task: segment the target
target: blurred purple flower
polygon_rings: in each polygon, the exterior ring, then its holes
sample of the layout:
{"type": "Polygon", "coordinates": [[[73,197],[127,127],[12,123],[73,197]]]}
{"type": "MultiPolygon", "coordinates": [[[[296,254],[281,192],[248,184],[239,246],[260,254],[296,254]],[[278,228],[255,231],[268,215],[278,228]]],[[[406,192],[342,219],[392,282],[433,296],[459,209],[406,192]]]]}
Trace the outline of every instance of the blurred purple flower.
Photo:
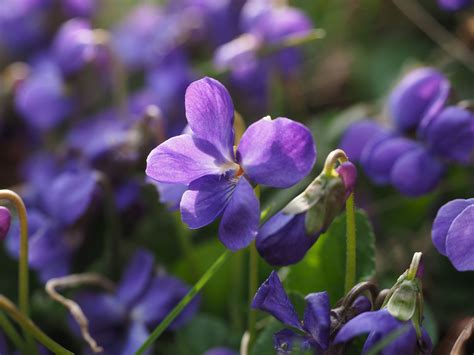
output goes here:
{"type": "Polygon", "coordinates": [[[349,159],[353,162],[358,162],[361,158],[363,150],[370,139],[376,135],[379,134],[385,130],[382,126],[373,120],[368,119],[364,119],[353,123],[348,127],[344,133],[339,146],[347,155],[349,159]]]}
{"type": "MultiPolygon", "coordinates": [[[[363,347],[362,354],[367,352],[377,343],[394,332],[406,326],[406,330],[394,340],[388,344],[381,350],[380,354],[385,355],[410,354],[418,354],[418,347],[417,338],[415,329],[411,321],[402,322],[394,317],[385,309],[362,313],[351,320],[343,326],[336,336],[334,343],[340,343],[347,342],[354,338],[364,334],[369,333],[368,337],[363,347]]],[[[430,354],[432,346],[430,338],[426,332],[422,329],[422,340],[427,349],[423,354],[430,354]]]]}
{"type": "Polygon", "coordinates": [[[64,12],[70,17],[81,17],[88,18],[92,17],[98,8],[98,4],[101,0],[63,0],[62,4],[64,12]]]}
{"type": "Polygon", "coordinates": [[[0,241],[4,240],[10,228],[11,222],[11,215],[9,209],[3,206],[0,206],[0,241]]]}
{"type": "Polygon", "coordinates": [[[450,84],[443,74],[436,70],[431,68],[419,68],[408,73],[397,85],[392,91],[389,98],[389,111],[392,119],[399,130],[404,131],[416,128],[421,124],[422,127],[427,125],[430,121],[443,107],[450,93],[450,84]]]}
{"type": "Polygon", "coordinates": [[[272,271],[269,277],[259,288],[252,302],[252,308],[260,310],[269,313],[281,322],[287,327],[297,329],[305,335],[300,335],[289,329],[285,329],[274,334],[274,346],[277,351],[291,351],[294,342],[299,342],[302,350],[308,350],[313,349],[318,352],[322,352],[328,348],[330,341],[330,306],[328,292],[311,293],[305,297],[306,305],[304,312],[303,320],[299,319],[295,309],[284,289],[276,271],[272,271]]]}
{"type": "Polygon", "coordinates": [[[439,6],[445,10],[450,11],[456,11],[466,7],[473,4],[472,0],[438,0],[438,2],[439,6]]]}
{"type": "Polygon", "coordinates": [[[474,271],[474,199],[457,199],[447,203],[440,208],[433,223],[432,232],[432,241],[438,251],[443,255],[447,256],[455,268],[459,271],[474,271]]]}
{"type": "Polygon", "coordinates": [[[54,128],[66,118],[71,112],[73,108],[73,102],[71,98],[67,96],[65,85],[59,69],[53,62],[46,58],[42,58],[32,66],[31,73],[27,79],[20,84],[15,94],[15,106],[22,117],[32,128],[44,131],[54,128]]]}
{"type": "Polygon", "coordinates": [[[206,355],[237,355],[240,353],[232,349],[221,347],[217,347],[208,350],[203,354],[206,355]]]}
{"type": "MultiPolygon", "coordinates": [[[[154,258],[150,252],[143,250],[137,250],[126,268],[115,293],[93,292],[81,292],[75,298],[89,321],[91,334],[105,350],[105,354],[121,354],[125,355],[135,353],[150,334],[150,329],[159,324],[188,291],[189,287],[178,279],[167,275],[154,274],[154,258]]],[[[199,305],[199,298],[193,300],[171,324],[169,329],[177,329],[190,319],[197,312],[199,305]]],[[[77,324],[71,320],[71,327],[79,333],[77,324]]]]}
{"type": "Polygon", "coordinates": [[[201,228],[222,215],[219,231],[219,238],[225,246],[233,251],[246,247],[254,238],[257,232],[259,221],[259,202],[249,181],[274,187],[284,188],[293,185],[309,173],[315,161],[316,151],[311,134],[307,128],[300,124],[285,118],[278,118],[272,121],[268,116],[251,125],[243,135],[237,148],[234,153],[234,133],[233,129],[234,111],[232,101],[225,87],[214,79],[205,78],[192,83],[187,89],[185,102],[187,119],[193,134],[186,134],[171,138],[154,149],[148,156],[146,172],[149,177],[161,183],[187,185],[188,189],[183,195],[180,206],[183,221],[191,228],[201,228]]]}
{"type": "Polygon", "coordinates": [[[426,128],[423,135],[427,145],[432,153],[445,159],[456,163],[467,164],[472,161],[474,154],[474,114],[468,110],[460,107],[452,106],[446,108],[437,115],[426,128]]]}

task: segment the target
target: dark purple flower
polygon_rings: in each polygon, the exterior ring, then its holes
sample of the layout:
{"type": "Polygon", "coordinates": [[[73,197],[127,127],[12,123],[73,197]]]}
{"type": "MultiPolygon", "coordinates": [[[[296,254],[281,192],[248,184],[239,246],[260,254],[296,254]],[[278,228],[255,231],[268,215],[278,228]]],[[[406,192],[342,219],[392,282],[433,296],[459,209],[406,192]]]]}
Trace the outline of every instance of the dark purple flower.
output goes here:
{"type": "Polygon", "coordinates": [[[252,308],[258,309],[271,314],[286,326],[302,333],[304,335],[299,335],[292,330],[288,329],[279,332],[274,335],[274,344],[277,350],[289,350],[295,340],[303,342],[303,347],[312,348],[318,351],[322,351],[328,348],[330,339],[330,310],[329,297],[326,292],[312,293],[305,297],[306,305],[304,312],[303,320],[300,320],[293,305],[285,291],[277,273],[273,271],[265,282],[259,288],[252,302],[252,308]]]}
{"type": "Polygon", "coordinates": [[[64,23],[59,29],[53,43],[52,53],[55,61],[64,73],[70,74],[78,71],[97,58],[100,48],[97,44],[89,21],[84,19],[74,18],[64,23]]]}
{"type": "Polygon", "coordinates": [[[355,122],[348,127],[345,132],[340,142],[339,147],[346,153],[348,157],[351,161],[355,162],[359,161],[362,155],[363,150],[369,140],[376,135],[384,131],[384,128],[379,124],[373,120],[365,119],[360,121],[355,122]]]}
{"type": "Polygon", "coordinates": [[[323,232],[325,232],[340,211],[355,186],[357,173],[355,166],[350,161],[340,165],[336,170],[339,175],[338,177],[326,177],[323,172],[306,190],[292,201],[281,211],[276,214],[263,224],[256,237],[256,246],[259,253],[269,264],[276,266],[291,265],[301,260],[323,232]],[[299,205],[302,200],[302,209],[299,205]]]}
{"type": "MultiPolygon", "coordinates": [[[[188,291],[188,286],[178,279],[171,276],[154,273],[154,259],[151,253],[144,250],[138,250],[134,255],[125,270],[117,289],[114,293],[95,292],[81,292],[75,298],[89,321],[91,334],[105,350],[105,354],[132,354],[139,348],[148,337],[152,328],[159,324],[188,291]]],[[[199,304],[199,299],[194,299],[171,324],[170,329],[177,329],[192,317],[197,311],[199,304]]],[[[77,325],[73,323],[73,327],[77,330],[77,325]]]]}
{"type": "Polygon", "coordinates": [[[440,208],[434,221],[432,229],[432,241],[438,251],[443,255],[447,256],[457,270],[461,271],[474,270],[474,199],[457,199],[447,203],[440,208]]]}
{"type": "Polygon", "coordinates": [[[470,5],[472,5],[472,0],[438,0],[438,2],[439,6],[445,10],[450,11],[456,11],[466,7],[470,5]]]}
{"type": "Polygon", "coordinates": [[[234,111],[232,101],[225,87],[214,79],[205,78],[191,84],[187,89],[185,102],[187,119],[193,134],[186,134],[171,138],[154,149],[147,158],[146,174],[160,183],[187,185],[188,189],[183,195],[180,205],[183,220],[191,229],[203,227],[222,215],[219,232],[219,236],[224,245],[232,250],[237,250],[245,247],[253,240],[257,232],[259,221],[259,202],[249,181],[259,184],[282,188],[291,186],[308,174],[315,160],[316,152],[311,133],[302,125],[286,118],[278,118],[272,121],[268,116],[251,125],[243,135],[234,153],[234,133],[233,129],[234,111]]]}
{"type": "Polygon", "coordinates": [[[9,209],[3,206],[0,206],[0,241],[4,240],[10,228],[11,222],[11,215],[9,209]]]}
{"type": "MultiPolygon", "coordinates": [[[[414,327],[411,321],[401,322],[394,317],[385,309],[380,310],[362,313],[349,321],[338,333],[334,341],[336,343],[340,343],[347,342],[356,337],[367,333],[369,334],[363,349],[363,353],[369,351],[375,344],[399,329],[406,326],[406,330],[390,343],[380,352],[382,355],[413,354],[418,353],[418,346],[416,332],[414,327]]],[[[423,340],[427,348],[431,349],[431,340],[427,334],[423,329],[423,340]]],[[[431,353],[429,349],[427,353],[431,353]]]]}
{"type": "Polygon", "coordinates": [[[429,123],[432,117],[438,113],[443,107],[450,93],[450,84],[443,74],[436,70],[431,68],[420,68],[409,72],[393,90],[389,99],[389,109],[392,119],[399,130],[404,131],[415,128],[420,124],[423,126],[429,123]]]}
{"type": "Polygon", "coordinates": [[[436,155],[448,160],[463,164],[469,163],[474,158],[474,115],[469,110],[454,106],[451,106],[446,108],[433,118],[429,125],[425,129],[423,135],[431,152],[436,155]]]}
{"type": "Polygon", "coordinates": [[[99,0],[63,0],[63,9],[66,14],[71,17],[81,17],[88,18],[92,16],[96,11],[98,7],[99,0]]]}
{"type": "Polygon", "coordinates": [[[31,73],[28,78],[19,85],[15,95],[15,106],[18,111],[27,122],[33,128],[43,131],[48,130],[53,128],[63,121],[71,112],[73,107],[72,99],[67,95],[64,81],[59,70],[55,64],[47,60],[41,60],[31,69],[31,73]]]}

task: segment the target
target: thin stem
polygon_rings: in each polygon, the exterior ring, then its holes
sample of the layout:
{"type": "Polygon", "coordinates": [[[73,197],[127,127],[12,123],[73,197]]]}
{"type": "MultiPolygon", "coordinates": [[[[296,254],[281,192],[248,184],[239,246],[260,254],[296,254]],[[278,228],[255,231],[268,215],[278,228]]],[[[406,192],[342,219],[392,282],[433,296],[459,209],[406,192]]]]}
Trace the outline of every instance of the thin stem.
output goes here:
{"type": "Polygon", "coordinates": [[[145,342],[144,342],[136,353],[136,355],[141,355],[149,348],[168,327],[170,324],[182,311],[192,300],[227,260],[232,254],[230,250],[226,249],[216,261],[211,266],[183,298],[154,330],[145,342]]]}
{"type": "Polygon", "coordinates": [[[342,163],[348,161],[348,157],[344,151],[340,149],[336,149],[328,154],[327,158],[326,158],[323,170],[324,173],[329,176],[333,174],[336,163],[338,162],[342,163]]]}
{"type": "Polygon", "coordinates": [[[0,295],[0,308],[9,314],[12,319],[22,327],[26,334],[32,334],[36,340],[42,344],[51,351],[56,354],[61,355],[73,355],[73,353],[69,351],[56,342],[47,335],[39,328],[32,322],[32,320],[25,316],[24,313],[20,312],[12,302],[2,295],[0,295]]]}
{"type": "Polygon", "coordinates": [[[6,315],[2,312],[0,312],[0,326],[3,330],[4,332],[12,342],[15,346],[22,354],[26,354],[28,353],[28,349],[26,345],[21,337],[6,315]]]}
{"type": "Polygon", "coordinates": [[[200,268],[196,257],[194,251],[191,239],[192,235],[191,230],[186,227],[181,220],[179,212],[173,214],[175,221],[175,225],[177,229],[177,233],[181,248],[183,253],[185,257],[188,261],[189,270],[194,282],[199,279],[199,272],[200,268]]]}
{"type": "MultiPolygon", "coordinates": [[[[250,246],[249,255],[249,304],[251,304],[254,297],[257,291],[258,285],[258,255],[255,243],[250,246]]],[[[250,308],[249,312],[248,323],[248,334],[249,332],[248,349],[250,350],[255,342],[256,334],[256,310],[250,308]]]]}
{"type": "Polygon", "coordinates": [[[355,284],[356,278],[356,232],[355,215],[354,200],[354,196],[352,193],[346,201],[346,262],[345,285],[345,293],[347,294],[352,288],[355,284]]]}

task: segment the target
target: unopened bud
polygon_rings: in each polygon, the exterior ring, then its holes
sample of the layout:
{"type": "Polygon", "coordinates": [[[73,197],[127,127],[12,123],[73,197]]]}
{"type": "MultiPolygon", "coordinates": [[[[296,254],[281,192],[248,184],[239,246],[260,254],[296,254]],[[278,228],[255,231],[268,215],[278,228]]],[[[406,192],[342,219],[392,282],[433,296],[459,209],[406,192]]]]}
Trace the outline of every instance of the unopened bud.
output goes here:
{"type": "Polygon", "coordinates": [[[4,240],[9,230],[11,222],[11,216],[10,212],[7,207],[0,206],[0,241],[4,240]]]}

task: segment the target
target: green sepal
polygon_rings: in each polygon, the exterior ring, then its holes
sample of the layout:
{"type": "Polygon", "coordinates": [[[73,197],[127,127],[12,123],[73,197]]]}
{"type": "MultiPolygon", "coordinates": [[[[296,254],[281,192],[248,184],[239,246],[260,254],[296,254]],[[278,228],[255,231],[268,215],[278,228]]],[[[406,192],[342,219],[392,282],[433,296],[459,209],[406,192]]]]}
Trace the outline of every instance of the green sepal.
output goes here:
{"type": "Polygon", "coordinates": [[[407,321],[413,318],[417,307],[418,299],[418,295],[420,291],[418,286],[416,282],[411,280],[404,280],[394,291],[387,304],[387,309],[390,314],[401,321],[407,321]]]}

